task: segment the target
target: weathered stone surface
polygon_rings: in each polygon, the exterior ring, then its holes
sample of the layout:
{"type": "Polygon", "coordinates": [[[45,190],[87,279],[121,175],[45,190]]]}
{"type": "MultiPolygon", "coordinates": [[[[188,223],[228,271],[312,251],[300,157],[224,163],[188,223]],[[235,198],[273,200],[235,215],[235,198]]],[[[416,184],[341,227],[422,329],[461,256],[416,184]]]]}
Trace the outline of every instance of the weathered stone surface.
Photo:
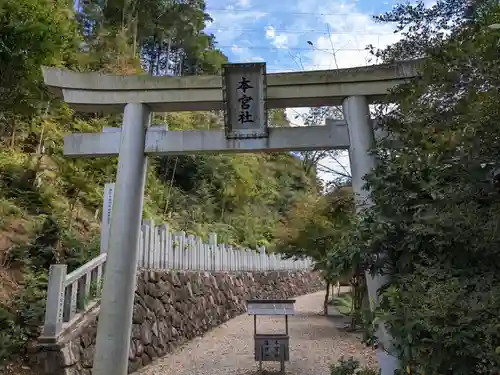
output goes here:
{"type": "Polygon", "coordinates": [[[77,342],[73,341],[68,344],[61,349],[62,361],[62,366],[67,367],[75,365],[80,359],[80,347],[77,342]]]}
{"type": "Polygon", "coordinates": [[[83,351],[81,358],[81,363],[82,367],[86,368],[90,368],[92,367],[93,359],[95,352],[95,348],[96,347],[93,346],[86,348],[83,351]]]}
{"type": "MultiPolygon", "coordinates": [[[[194,337],[202,335],[212,328],[244,312],[246,308],[246,300],[252,298],[277,299],[288,298],[321,290],[324,286],[316,273],[297,271],[242,272],[236,273],[220,272],[216,273],[200,272],[146,272],[138,274],[130,344],[128,372],[134,372],[194,337]]],[[[35,344],[30,347],[29,355],[34,369],[39,375],[90,375],[95,349],[97,315],[90,317],[81,331],[67,331],[57,344],[35,344]]]]}

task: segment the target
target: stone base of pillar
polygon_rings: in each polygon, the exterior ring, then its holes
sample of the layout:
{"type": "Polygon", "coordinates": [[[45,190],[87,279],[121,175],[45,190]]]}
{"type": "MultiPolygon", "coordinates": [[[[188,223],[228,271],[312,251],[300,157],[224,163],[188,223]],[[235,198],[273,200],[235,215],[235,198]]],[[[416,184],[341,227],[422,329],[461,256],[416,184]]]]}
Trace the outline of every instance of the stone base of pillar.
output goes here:
{"type": "Polygon", "coordinates": [[[394,372],[400,368],[399,363],[399,359],[390,354],[385,351],[381,350],[376,351],[376,356],[380,366],[381,371],[381,375],[394,375],[394,372]]]}

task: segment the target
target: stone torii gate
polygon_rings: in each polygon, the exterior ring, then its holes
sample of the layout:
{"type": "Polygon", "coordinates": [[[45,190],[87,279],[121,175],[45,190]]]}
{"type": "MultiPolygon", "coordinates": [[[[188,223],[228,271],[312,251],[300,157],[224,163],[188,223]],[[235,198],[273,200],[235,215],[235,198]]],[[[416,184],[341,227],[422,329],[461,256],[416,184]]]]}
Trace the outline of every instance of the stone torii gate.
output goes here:
{"type": "MultiPolygon", "coordinates": [[[[254,152],[298,151],[326,149],[349,149],[353,185],[358,211],[369,202],[369,192],[363,190],[363,176],[373,168],[376,160],[366,151],[373,146],[374,132],[368,106],[375,101],[383,101],[389,89],[417,75],[418,60],[393,64],[334,70],[270,74],[265,75],[265,64],[231,64],[225,67],[224,77],[209,76],[175,77],[117,76],[94,73],[78,73],[56,68],[43,68],[44,79],[47,86],[73,108],[79,111],[113,113],[123,112],[123,127],[112,132],[73,134],[65,137],[64,154],[70,157],[96,157],[119,155],[119,159],[110,232],[108,257],[104,279],[93,371],[94,375],[125,375],[127,370],[138,256],[137,246],[141,221],[148,155],[173,155],[209,152],[233,153],[254,152]],[[266,111],[270,108],[310,107],[342,104],[345,121],[328,121],[325,126],[268,128],[266,111]],[[221,110],[225,110],[226,130],[169,131],[164,128],[150,127],[150,113],[157,112],[221,110]],[[248,92],[241,90],[243,78],[247,81],[248,92]]],[[[376,300],[376,292],[384,282],[383,278],[367,276],[370,299],[376,300]]],[[[381,362],[382,375],[392,375],[397,362],[387,365],[381,362]]],[[[390,344],[383,337],[378,337],[386,347],[390,344]]]]}

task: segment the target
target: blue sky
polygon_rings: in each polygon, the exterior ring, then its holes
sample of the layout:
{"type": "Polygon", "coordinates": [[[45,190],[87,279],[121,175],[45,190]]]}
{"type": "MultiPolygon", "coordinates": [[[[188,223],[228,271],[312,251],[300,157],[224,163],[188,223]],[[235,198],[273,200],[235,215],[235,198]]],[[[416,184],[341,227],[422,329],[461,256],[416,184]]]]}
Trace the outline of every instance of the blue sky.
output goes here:
{"type": "Polygon", "coordinates": [[[396,0],[332,0],[328,1],[318,0],[283,0],[279,1],[261,0],[207,0],[207,10],[214,20],[206,29],[215,35],[219,46],[232,62],[266,61],[268,72],[325,69],[369,64],[375,61],[370,61],[364,47],[369,44],[382,48],[398,39],[397,35],[392,34],[393,29],[391,25],[375,24],[371,16],[391,9],[396,0]]]}

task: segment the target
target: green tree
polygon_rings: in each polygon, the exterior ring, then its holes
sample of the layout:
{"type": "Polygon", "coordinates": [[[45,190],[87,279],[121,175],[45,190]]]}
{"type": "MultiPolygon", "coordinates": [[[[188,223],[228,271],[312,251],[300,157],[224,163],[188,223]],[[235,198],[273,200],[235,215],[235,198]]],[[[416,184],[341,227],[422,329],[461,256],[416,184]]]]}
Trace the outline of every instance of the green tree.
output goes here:
{"type": "Polygon", "coordinates": [[[497,120],[500,108],[498,103],[499,71],[500,63],[497,48],[500,38],[499,31],[488,26],[500,22],[500,9],[497,1],[479,1],[469,2],[446,0],[427,10],[421,1],[418,5],[401,5],[378,19],[383,22],[398,22],[404,40],[377,54],[387,60],[426,56],[419,78],[394,90],[391,99],[395,104],[381,120],[387,130],[398,136],[399,143],[385,141],[377,146],[378,166],[367,178],[376,205],[366,213],[351,237],[351,246],[374,256],[371,268],[374,272],[384,267],[392,273],[392,281],[384,291],[380,311],[394,337],[404,366],[410,365],[413,374],[438,375],[450,373],[456,375],[497,373],[500,365],[500,343],[498,310],[500,301],[498,268],[500,191],[497,183],[500,130],[497,120]],[[381,250],[389,255],[385,261],[375,257],[381,250]]]}
{"type": "Polygon", "coordinates": [[[69,64],[72,60],[72,54],[77,44],[76,24],[73,19],[73,15],[65,0],[4,0],[0,6],[0,120],[2,124],[0,138],[10,138],[11,147],[21,124],[21,117],[45,110],[47,97],[44,90],[40,65],[54,65],[58,66],[69,64]]]}
{"type": "MultiPolygon", "coordinates": [[[[324,306],[325,315],[329,298],[330,285],[336,281],[343,280],[348,280],[354,285],[359,278],[364,274],[353,268],[353,263],[344,249],[338,245],[345,242],[345,236],[353,225],[354,204],[352,190],[348,185],[332,190],[327,195],[318,195],[304,194],[302,199],[298,200],[288,212],[277,232],[278,241],[275,249],[290,258],[299,258],[310,257],[315,263],[315,268],[322,273],[327,285],[324,306]]],[[[363,287],[363,281],[359,287],[363,287]]]]}
{"type": "Polygon", "coordinates": [[[133,56],[140,55],[143,67],[149,73],[155,75],[166,75],[173,74],[177,75],[212,74],[218,73],[221,65],[227,62],[227,58],[215,47],[215,37],[202,32],[211,17],[205,12],[205,2],[201,0],[184,1],[156,0],[133,0],[124,2],[120,0],[111,0],[104,2],[100,0],[88,0],[80,3],[78,14],[82,31],[89,43],[106,34],[119,35],[126,40],[133,56]]]}

